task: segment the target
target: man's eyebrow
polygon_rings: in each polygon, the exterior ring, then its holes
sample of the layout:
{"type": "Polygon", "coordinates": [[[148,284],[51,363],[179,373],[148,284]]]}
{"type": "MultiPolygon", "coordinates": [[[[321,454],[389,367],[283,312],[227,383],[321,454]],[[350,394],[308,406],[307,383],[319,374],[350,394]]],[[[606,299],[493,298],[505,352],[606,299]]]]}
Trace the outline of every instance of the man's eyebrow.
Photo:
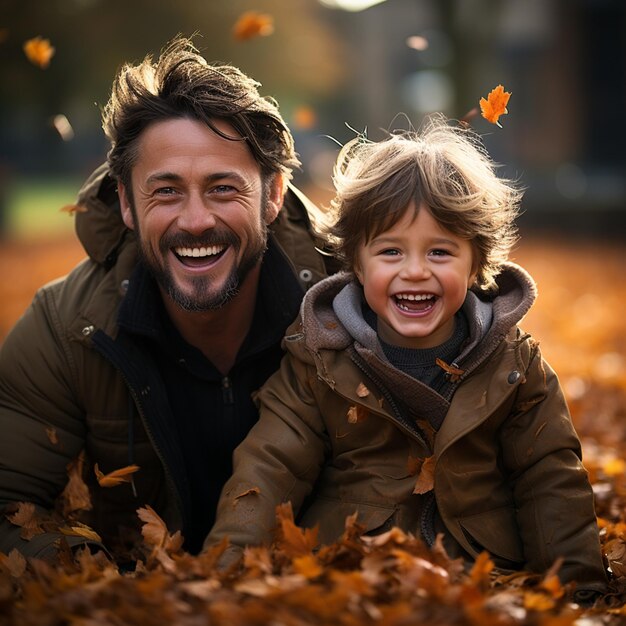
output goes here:
{"type": "MultiPolygon", "coordinates": [[[[218,172],[208,175],[204,178],[205,183],[211,183],[222,180],[232,180],[242,185],[246,184],[245,179],[238,173],[234,171],[225,171],[223,172],[218,172]]],[[[150,184],[157,182],[179,182],[183,181],[183,176],[174,172],[164,171],[162,172],[156,172],[152,174],[147,178],[146,183],[150,184]]]]}

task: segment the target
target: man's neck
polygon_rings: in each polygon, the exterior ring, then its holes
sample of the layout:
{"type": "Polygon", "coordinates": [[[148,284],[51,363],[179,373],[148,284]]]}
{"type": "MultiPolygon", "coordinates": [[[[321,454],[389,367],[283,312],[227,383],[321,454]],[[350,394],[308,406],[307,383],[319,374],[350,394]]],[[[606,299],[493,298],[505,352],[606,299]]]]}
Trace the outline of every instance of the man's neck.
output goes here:
{"type": "Polygon", "coordinates": [[[166,311],[177,330],[188,343],[201,351],[222,374],[226,375],[235,363],[236,357],[250,329],[254,315],[260,271],[260,264],[248,274],[240,287],[236,296],[220,309],[203,312],[190,312],[182,309],[172,301],[168,295],[162,293],[166,311]]]}

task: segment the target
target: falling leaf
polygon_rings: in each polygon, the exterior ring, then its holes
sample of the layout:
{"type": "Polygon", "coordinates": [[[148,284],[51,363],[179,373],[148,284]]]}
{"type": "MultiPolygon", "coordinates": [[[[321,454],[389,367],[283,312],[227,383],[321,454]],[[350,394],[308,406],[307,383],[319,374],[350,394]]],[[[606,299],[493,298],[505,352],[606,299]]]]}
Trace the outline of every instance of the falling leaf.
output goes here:
{"type": "Polygon", "coordinates": [[[303,575],[306,579],[311,579],[319,577],[324,571],[322,567],[314,555],[310,554],[307,554],[300,557],[294,558],[293,563],[294,570],[299,574],[303,575]]]}
{"type": "Polygon", "coordinates": [[[30,540],[35,536],[45,532],[41,525],[41,521],[36,511],[35,504],[28,502],[21,502],[17,504],[17,509],[14,513],[5,515],[12,524],[21,528],[20,535],[24,540],[30,540]]]}
{"type": "Polygon", "coordinates": [[[69,141],[74,138],[74,131],[68,119],[65,115],[61,114],[57,114],[52,118],[51,123],[60,136],[63,141],[69,141]]]}
{"type": "Polygon", "coordinates": [[[241,498],[251,495],[256,495],[260,494],[260,489],[257,487],[253,487],[248,489],[234,497],[235,502],[241,498]]]}
{"type": "Polygon", "coordinates": [[[469,128],[471,121],[478,115],[479,111],[478,107],[474,107],[469,110],[466,114],[459,119],[460,125],[465,128],[469,128]]]}
{"type": "Polygon", "coordinates": [[[43,69],[47,68],[51,59],[55,52],[55,48],[51,46],[50,41],[39,36],[28,40],[24,44],[23,49],[28,59],[34,64],[43,69]]]}
{"type": "Polygon", "coordinates": [[[236,39],[240,41],[248,40],[260,36],[266,36],[271,35],[274,31],[273,17],[271,15],[254,11],[247,11],[240,16],[233,28],[233,34],[236,39]]]}
{"type": "Polygon", "coordinates": [[[117,486],[123,483],[128,483],[132,480],[131,475],[138,471],[140,468],[136,465],[127,466],[111,472],[105,475],[100,471],[97,462],[94,467],[94,471],[100,486],[107,488],[117,486]]]}
{"type": "Polygon", "coordinates": [[[312,108],[305,106],[301,106],[296,108],[293,114],[293,121],[292,123],[294,128],[300,130],[308,130],[314,127],[317,120],[315,112],[312,108]]]}
{"type": "Polygon", "coordinates": [[[623,475],[626,471],[626,462],[622,459],[617,458],[613,458],[603,463],[602,469],[605,475],[611,477],[623,475]]]}
{"type": "Polygon", "coordinates": [[[74,213],[83,213],[87,212],[87,208],[85,206],[77,204],[69,204],[62,207],[59,211],[67,213],[72,216],[74,213]]]}
{"type": "Polygon", "coordinates": [[[432,490],[434,486],[434,474],[436,462],[435,456],[433,455],[424,460],[420,468],[420,472],[416,481],[413,493],[416,494],[424,494],[432,490]]]}
{"type": "Polygon", "coordinates": [[[505,92],[502,85],[499,85],[489,93],[487,99],[481,98],[479,102],[482,116],[491,123],[495,124],[501,128],[501,126],[498,120],[500,116],[508,113],[507,106],[511,93],[505,92]]]}

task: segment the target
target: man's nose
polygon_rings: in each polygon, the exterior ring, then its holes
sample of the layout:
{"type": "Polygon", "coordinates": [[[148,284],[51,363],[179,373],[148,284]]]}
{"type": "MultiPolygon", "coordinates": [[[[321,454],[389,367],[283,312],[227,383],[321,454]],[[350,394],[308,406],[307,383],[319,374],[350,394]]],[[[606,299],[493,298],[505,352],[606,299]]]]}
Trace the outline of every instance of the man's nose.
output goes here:
{"type": "Polygon", "coordinates": [[[214,228],[217,220],[214,211],[210,206],[208,202],[205,202],[203,198],[195,194],[189,196],[182,206],[180,214],[177,221],[179,228],[188,232],[195,234],[199,234],[207,230],[214,228]]]}

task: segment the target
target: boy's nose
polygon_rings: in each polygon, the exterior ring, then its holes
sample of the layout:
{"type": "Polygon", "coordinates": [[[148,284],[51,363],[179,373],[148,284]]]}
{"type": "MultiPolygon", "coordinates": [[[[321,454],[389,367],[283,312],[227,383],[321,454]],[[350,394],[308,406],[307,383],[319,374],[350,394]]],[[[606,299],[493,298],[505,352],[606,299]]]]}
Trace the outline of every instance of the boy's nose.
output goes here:
{"type": "Polygon", "coordinates": [[[414,259],[408,259],[403,265],[401,273],[401,277],[410,280],[422,280],[429,277],[431,273],[428,265],[425,261],[414,259]]]}

